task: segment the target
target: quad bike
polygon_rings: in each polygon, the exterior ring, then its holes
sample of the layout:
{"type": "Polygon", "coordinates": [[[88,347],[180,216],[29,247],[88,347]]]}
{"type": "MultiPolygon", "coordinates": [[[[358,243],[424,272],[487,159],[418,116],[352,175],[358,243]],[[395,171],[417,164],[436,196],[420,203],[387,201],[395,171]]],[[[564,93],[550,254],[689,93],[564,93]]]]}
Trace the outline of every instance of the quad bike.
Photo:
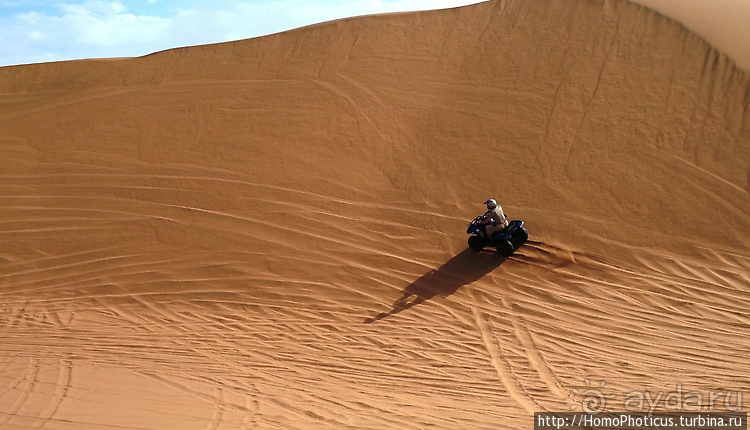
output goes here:
{"type": "Polygon", "coordinates": [[[520,220],[516,220],[510,221],[509,225],[504,229],[493,233],[491,238],[487,236],[485,228],[489,225],[494,225],[494,220],[490,219],[489,223],[486,222],[487,216],[478,216],[468,224],[467,233],[472,235],[468,238],[468,244],[471,249],[477,252],[482,251],[485,247],[490,246],[494,247],[501,256],[508,257],[514,253],[517,249],[527,241],[529,236],[524,227],[524,222],[520,220]]]}

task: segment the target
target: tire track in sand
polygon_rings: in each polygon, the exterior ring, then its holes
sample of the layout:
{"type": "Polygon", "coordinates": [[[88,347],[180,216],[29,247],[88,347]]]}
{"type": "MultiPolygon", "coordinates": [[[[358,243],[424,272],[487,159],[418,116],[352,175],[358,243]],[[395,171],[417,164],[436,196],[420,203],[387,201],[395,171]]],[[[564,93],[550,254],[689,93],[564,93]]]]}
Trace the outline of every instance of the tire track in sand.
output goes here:
{"type": "Polygon", "coordinates": [[[19,389],[21,392],[18,398],[8,410],[3,413],[4,416],[0,418],[0,428],[4,428],[14,417],[18,416],[21,410],[31,397],[35,388],[39,381],[41,366],[38,359],[33,358],[28,372],[20,382],[15,385],[12,389],[13,390],[19,389]],[[19,388],[22,384],[24,387],[19,388]]]}
{"type": "Polygon", "coordinates": [[[224,397],[223,392],[221,387],[215,385],[214,390],[214,397],[216,400],[214,403],[214,410],[210,422],[208,423],[207,430],[218,430],[219,427],[223,422],[224,409],[222,405],[224,404],[224,397]]]}
{"type": "Polygon", "coordinates": [[[472,308],[472,312],[476,324],[481,333],[483,342],[490,357],[490,362],[494,368],[503,386],[510,397],[530,414],[540,411],[544,409],[528,396],[518,380],[512,373],[509,365],[493,333],[493,329],[490,317],[485,314],[476,308],[472,308]]]}
{"type": "Polygon", "coordinates": [[[562,399],[567,399],[571,397],[571,393],[564,388],[552,369],[540,353],[535,341],[530,330],[522,324],[517,318],[513,316],[513,310],[505,298],[501,298],[502,305],[508,310],[508,317],[513,328],[514,335],[524,349],[526,357],[530,365],[536,372],[542,382],[544,382],[551,393],[562,399]]]}
{"type": "Polygon", "coordinates": [[[43,428],[48,422],[54,418],[63,402],[65,401],[72,386],[72,380],[73,364],[71,360],[67,359],[60,359],[56,386],[52,400],[45,410],[42,411],[39,415],[42,420],[40,428],[43,428]]]}

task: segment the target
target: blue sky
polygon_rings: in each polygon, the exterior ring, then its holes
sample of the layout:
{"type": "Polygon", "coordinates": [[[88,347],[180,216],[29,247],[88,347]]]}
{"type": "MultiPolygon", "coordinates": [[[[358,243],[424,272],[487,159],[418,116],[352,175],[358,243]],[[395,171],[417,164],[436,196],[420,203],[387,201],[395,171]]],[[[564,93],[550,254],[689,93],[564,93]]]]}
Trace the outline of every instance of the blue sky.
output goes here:
{"type": "Polygon", "coordinates": [[[72,59],[139,56],[170,48],[235,40],[265,35],[324,21],[367,14],[453,7],[476,3],[481,0],[211,0],[123,0],[117,1],[95,0],[0,0],[0,66],[72,59]]]}
{"type": "MultiPolygon", "coordinates": [[[[177,0],[0,0],[0,66],[75,59],[139,56],[170,48],[235,40],[269,34],[333,19],[376,13],[445,8],[477,3],[481,0],[177,0]]],[[[740,67],[750,71],[750,0],[633,0],[673,18],[700,35],[736,61],[740,67]]]]}

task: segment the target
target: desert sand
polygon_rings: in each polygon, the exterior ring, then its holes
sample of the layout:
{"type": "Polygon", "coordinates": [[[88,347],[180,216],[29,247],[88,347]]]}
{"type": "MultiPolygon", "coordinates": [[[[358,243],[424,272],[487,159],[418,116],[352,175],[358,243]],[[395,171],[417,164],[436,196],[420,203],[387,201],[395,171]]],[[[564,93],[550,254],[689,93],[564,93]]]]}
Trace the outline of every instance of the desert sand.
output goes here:
{"type": "Polygon", "coordinates": [[[139,58],[63,62],[0,68],[0,429],[95,429],[477,429],[532,428],[532,412],[583,410],[586,390],[596,389],[607,398],[607,409],[622,410],[625,393],[694,390],[706,396],[701,406],[718,410],[747,408],[750,398],[750,315],[750,78],[729,59],[674,21],[626,1],[504,0],[447,10],[358,17],[238,42],[170,50],[139,58]],[[510,258],[466,250],[466,222],[484,211],[483,200],[496,197],[510,218],[523,219],[532,238],[510,258]],[[745,394],[726,402],[709,402],[708,395],[717,392],[745,394]]]}

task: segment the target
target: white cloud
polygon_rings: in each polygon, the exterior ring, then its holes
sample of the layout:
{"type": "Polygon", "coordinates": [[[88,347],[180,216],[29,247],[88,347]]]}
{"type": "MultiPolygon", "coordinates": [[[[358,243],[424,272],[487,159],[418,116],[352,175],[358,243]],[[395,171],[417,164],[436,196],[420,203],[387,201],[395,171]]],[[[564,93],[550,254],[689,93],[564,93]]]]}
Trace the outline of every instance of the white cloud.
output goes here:
{"type": "MultiPolygon", "coordinates": [[[[0,66],[5,65],[83,58],[139,56],[174,47],[222,42],[265,35],[324,21],[365,14],[445,8],[475,3],[480,0],[215,0],[209,1],[131,0],[109,1],[96,0],[59,2],[34,0],[0,0],[0,15],[5,10],[27,11],[0,17],[0,66]],[[174,4],[184,5],[183,9],[169,8],[174,4]],[[129,3],[140,12],[132,12],[129,3]]],[[[653,8],[681,22],[737,61],[739,66],[750,70],[750,0],[631,0],[653,8]]]]}
{"type": "Polygon", "coordinates": [[[96,57],[109,57],[141,55],[150,52],[149,47],[158,42],[161,36],[169,25],[169,20],[151,16],[136,16],[127,12],[125,7],[119,2],[90,1],[82,4],[69,4],[61,6],[62,14],[57,15],[34,12],[23,13],[0,20],[0,41],[5,45],[0,54],[0,65],[96,57]]]}
{"type": "Polygon", "coordinates": [[[68,16],[90,16],[95,15],[104,16],[115,15],[123,13],[126,11],[126,7],[120,2],[108,2],[91,0],[80,4],[63,4],[59,6],[68,16]]]}
{"type": "MultiPolygon", "coordinates": [[[[174,47],[222,42],[265,35],[319,22],[366,14],[446,7],[475,3],[479,0],[416,0],[394,1],[372,0],[278,0],[258,2],[233,2],[217,0],[201,8],[190,2],[186,2],[191,9],[175,10],[168,16],[163,16],[130,13],[126,4],[119,1],[88,0],[84,2],[60,4],[57,11],[19,13],[10,17],[0,18],[0,42],[6,46],[0,52],[0,65],[6,65],[81,58],[139,56],[174,47]]],[[[148,0],[153,5],[157,0],[148,0]]]]}

